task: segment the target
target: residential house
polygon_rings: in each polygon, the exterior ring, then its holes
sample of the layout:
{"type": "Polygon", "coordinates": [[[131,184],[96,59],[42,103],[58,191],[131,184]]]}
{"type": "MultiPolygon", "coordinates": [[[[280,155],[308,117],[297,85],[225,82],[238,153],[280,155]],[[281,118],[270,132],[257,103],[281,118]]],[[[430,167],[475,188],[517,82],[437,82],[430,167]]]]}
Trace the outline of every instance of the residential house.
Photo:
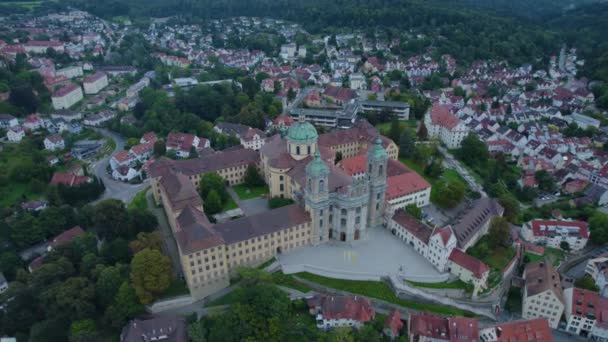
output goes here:
{"type": "Polygon", "coordinates": [[[59,185],[59,184],[71,187],[78,186],[91,181],[90,177],[85,176],[81,176],[70,173],[59,172],[55,172],[52,177],[51,182],[50,180],[50,185],[59,185]]]}
{"type": "Polygon", "coordinates": [[[589,339],[593,341],[606,341],[608,338],[608,298],[601,297],[597,292],[572,287],[563,290],[565,305],[564,315],[567,323],[566,331],[589,339]]]}
{"type": "MultiPolygon", "coordinates": [[[[247,131],[244,132],[239,135],[240,143],[246,148],[255,150],[259,150],[264,144],[266,137],[265,133],[257,128],[253,128],[249,127],[247,131]]],[[[210,146],[205,146],[208,147],[210,146]]]]}
{"type": "Polygon", "coordinates": [[[43,142],[46,150],[53,151],[57,150],[61,150],[65,148],[65,144],[64,140],[62,136],[58,134],[53,134],[46,137],[43,142]]]}
{"type": "Polygon", "coordinates": [[[132,167],[126,166],[118,166],[117,168],[113,169],[112,173],[112,177],[117,180],[128,182],[140,176],[142,174],[141,173],[132,167]]]}
{"type": "Polygon", "coordinates": [[[322,295],[318,294],[311,298],[307,299],[307,303],[310,313],[315,316],[318,329],[328,329],[338,327],[352,327],[356,328],[361,327],[364,323],[372,320],[375,316],[375,312],[369,300],[365,297],[354,295],[341,296],[331,295],[322,295]]]}
{"type": "Polygon", "coordinates": [[[110,164],[112,169],[114,170],[118,168],[118,167],[125,166],[129,167],[133,165],[136,161],[137,160],[135,156],[129,151],[125,150],[122,150],[113,155],[110,160],[110,164]]]}
{"type": "Polygon", "coordinates": [[[88,115],[83,121],[84,124],[88,126],[98,127],[102,125],[104,123],[116,117],[116,113],[112,111],[104,111],[97,113],[88,115]]]}
{"type": "Polygon", "coordinates": [[[449,148],[451,149],[460,147],[461,142],[469,133],[469,129],[463,122],[450,112],[450,107],[446,105],[439,105],[437,104],[432,106],[425,116],[424,122],[427,128],[429,137],[438,139],[449,148]]]}
{"type": "Polygon", "coordinates": [[[83,118],[83,114],[80,112],[73,111],[65,109],[61,109],[63,110],[58,110],[52,113],[51,114],[51,118],[54,119],[58,120],[62,120],[66,122],[69,122],[81,120],[83,118]]]}
{"type": "Polygon", "coordinates": [[[408,341],[459,342],[474,342],[479,340],[479,329],[477,319],[457,316],[447,317],[437,315],[424,312],[410,314],[407,322],[408,326],[408,341]]]}
{"type": "Polygon", "coordinates": [[[47,208],[48,204],[46,201],[38,200],[32,200],[21,203],[21,207],[23,210],[30,211],[38,211],[43,210],[47,208]]]}
{"type": "Polygon", "coordinates": [[[167,151],[175,150],[178,157],[183,158],[187,158],[193,148],[197,151],[204,148],[209,148],[210,144],[209,140],[204,138],[200,138],[192,134],[182,133],[169,133],[166,139],[165,143],[167,151]]]}
{"type": "Polygon", "coordinates": [[[361,73],[354,73],[349,76],[350,89],[357,90],[363,90],[367,89],[367,84],[365,76],[361,73]]]}
{"type": "Polygon", "coordinates": [[[148,143],[152,143],[156,142],[157,138],[156,133],[151,131],[143,134],[139,142],[142,144],[148,143]]]}
{"type": "Polygon", "coordinates": [[[586,222],[574,220],[549,220],[535,219],[526,223],[521,230],[523,238],[527,241],[534,243],[539,243],[549,247],[561,249],[562,242],[566,242],[571,250],[575,252],[582,250],[586,245],[590,235],[586,222]]]}
{"type": "Polygon", "coordinates": [[[19,123],[17,118],[10,114],[0,113],[0,128],[7,129],[11,127],[17,126],[19,123]]]}
{"type": "Polygon", "coordinates": [[[458,249],[453,249],[448,259],[448,270],[453,274],[457,275],[463,282],[474,285],[473,298],[481,291],[487,288],[487,282],[490,270],[489,266],[476,258],[465,253],[458,249]]]}
{"type": "Polygon", "coordinates": [[[52,96],[52,102],[53,106],[56,110],[69,108],[78,102],[83,99],[83,95],[82,88],[78,85],[74,83],[70,83],[54,92],[52,96]]]}
{"type": "Polygon", "coordinates": [[[6,135],[8,140],[8,141],[15,142],[20,142],[25,136],[25,131],[22,126],[19,125],[15,126],[9,127],[6,135]]]}
{"type": "Polygon", "coordinates": [[[120,342],[162,341],[173,342],[188,342],[187,327],[185,318],[177,315],[169,316],[155,316],[146,320],[139,319],[135,319],[126,324],[123,328],[120,335],[120,342]]]}
{"type": "Polygon", "coordinates": [[[396,339],[399,335],[404,325],[403,321],[401,320],[401,316],[398,310],[394,309],[386,318],[384,324],[383,334],[392,340],[396,339]]]}
{"type": "Polygon", "coordinates": [[[38,114],[30,114],[25,118],[22,126],[27,130],[32,131],[34,131],[42,128],[43,126],[43,121],[38,114]]]}
{"type": "Polygon", "coordinates": [[[95,73],[84,78],[83,82],[84,92],[86,94],[97,94],[103,89],[108,86],[108,77],[106,73],[99,71],[95,73]]]}
{"type": "Polygon", "coordinates": [[[600,294],[604,297],[608,297],[608,253],[604,253],[594,258],[588,260],[585,270],[585,273],[590,275],[593,279],[596,285],[599,289],[600,294]]]}
{"type": "Polygon", "coordinates": [[[522,317],[525,319],[530,319],[542,317],[546,318],[550,327],[554,329],[558,327],[563,312],[565,307],[562,287],[559,273],[554,268],[552,264],[543,259],[527,264],[523,274],[524,282],[522,297],[522,317]]]}
{"type": "Polygon", "coordinates": [[[354,99],[358,98],[357,94],[354,90],[346,88],[331,86],[327,86],[323,92],[323,96],[330,101],[338,105],[343,105],[354,99]]]}
{"type": "Polygon", "coordinates": [[[78,236],[86,234],[80,226],[76,226],[56,236],[52,239],[47,247],[47,252],[51,252],[51,251],[59,246],[70,242],[78,236]]]}
{"type": "Polygon", "coordinates": [[[83,76],[83,69],[81,66],[75,65],[77,66],[70,66],[56,70],[55,75],[58,76],[62,76],[68,79],[71,79],[83,76]]]}
{"type": "Polygon", "coordinates": [[[481,342],[510,342],[514,341],[537,342],[549,342],[553,341],[552,333],[546,318],[535,318],[537,319],[511,321],[498,323],[482,328],[479,333],[481,342]]]}

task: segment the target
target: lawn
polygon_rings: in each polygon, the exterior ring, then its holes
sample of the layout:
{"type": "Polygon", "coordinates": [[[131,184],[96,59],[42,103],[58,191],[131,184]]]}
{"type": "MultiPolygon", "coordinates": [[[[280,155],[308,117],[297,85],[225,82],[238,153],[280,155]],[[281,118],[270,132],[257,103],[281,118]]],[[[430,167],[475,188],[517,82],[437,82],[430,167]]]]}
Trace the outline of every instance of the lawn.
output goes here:
{"type": "Polygon", "coordinates": [[[128,205],[129,210],[130,209],[147,209],[148,205],[146,197],[146,193],[150,187],[146,187],[146,188],[142,190],[136,194],[128,205]]]}
{"type": "Polygon", "coordinates": [[[564,252],[560,249],[548,247],[545,247],[545,253],[542,255],[538,255],[527,252],[523,255],[528,256],[529,262],[534,262],[544,257],[546,257],[551,261],[554,266],[558,266],[560,262],[564,259],[564,252]]]}
{"type": "Polygon", "coordinates": [[[269,188],[266,186],[251,187],[243,184],[233,186],[233,189],[241,200],[244,200],[259,197],[269,193],[269,188]]]}
{"type": "Polygon", "coordinates": [[[286,287],[297,290],[301,292],[306,293],[312,290],[311,288],[304,284],[298,281],[291,275],[287,275],[280,272],[276,272],[271,275],[273,281],[276,285],[280,285],[286,287]]]}
{"type": "Polygon", "coordinates": [[[206,304],[205,303],[205,307],[208,307],[224,305],[229,305],[234,303],[238,300],[240,296],[239,295],[238,287],[228,293],[211,301],[206,304]]]}
{"type": "Polygon", "coordinates": [[[176,279],[173,279],[171,284],[163,294],[163,295],[160,297],[165,299],[168,298],[178,297],[179,296],[189,294],[189,291],[185,282],[186,281],[184,281],[178,278],[174,278],[176,279]]]}
{"type": "Polygon", "coordinates": [[[469,286],[468,285],[462,281],[458,279],[458,280],[447,282],[429,283],[425,282],[405,281],[409,284],[418,287],[438,289],[465,289],[469,286]]]}
{"type": "Polygon", "coordinates": [[[393,291],[386,283],[378,281],[360,281],[348,280],[329,278],[312,274],[305,272],[300,273],[296,273],[295,276],[329,287],[354,293],[382,300],[413,309],[423,311],[428,311],[441,314],[450,315],[458,315],[472,317],[476,316],[473,313],[463,310],[443,305],[431,303],[425,303],[412,300],[404,299],[397,297],[393,291]]]}
{"type": "Polygon", "coordinates": [[[30,190],[28,184],[20,183],[16,183],[10,182],[7,184],[2,186],[0,190],[0,207],[7,208],[16,203],[21,201],[24,197],[29,200],[37,198],[30,190]]]}
{"type": "Polygon", "coordinates": [[[238,206],[234,200],[229,196],[227,201],[226,202],[223,206],[222,211],[225,211],[234,209],[238,208],[238,206]]]}
{"type": "MultiPolygon", "coordinates": [[[[380,123],[375,126],[382,135],[383,135],[387,136],[390,129],[391,123],[390,121],[388,122],[380,123]]],[[[408,127],[411,128],[416,129],[417,127],[417,121],[415,120],[408,120],[406,121],[399,121],[399,125],[400,131],[401,131],[408,127]]]]}
{"type": "Polygon", "coordinates": [[[495,270],[500,271],[506,266],[516,253],[514,247],[511,246],[507,248],[503,247],[498,247],[491,249],[488,246],[487,236],[484,236],[473,246],[467,249],[466,253],[479,259],[488,265],[495,270]]]}

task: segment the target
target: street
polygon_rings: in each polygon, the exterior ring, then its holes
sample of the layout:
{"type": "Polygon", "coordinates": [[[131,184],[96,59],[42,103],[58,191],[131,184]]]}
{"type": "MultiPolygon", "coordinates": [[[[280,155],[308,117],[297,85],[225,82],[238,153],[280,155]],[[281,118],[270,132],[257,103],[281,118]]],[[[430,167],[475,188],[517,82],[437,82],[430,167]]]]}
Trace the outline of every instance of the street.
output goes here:
{"type": "Polygon", "coordinates": [[[453,169],[458,172],[463,179],[467,182],[472,191],[475,191],[480,193],[482,197],[487,197],[487,195],[483,189],[483,186],[476,181],[476,180],[469,172],[465,167],[461,165],[459,161],[454,158],[444,147],[438,145],[438,149],[442,154],[445,158],[443,163],[445,168],[453,169]]]}
{"type": "Polygon", "coordinates": [[[125,139],[118,133],[102,128],[94,128],[95,131],[101,134],[105,137],[112,139],[115,142],[116,146],[113,152],[109,155],[91,164],[91,167],[96,177],[98,177],[103,183],[105,187],[105,191],[102,196],[98,201],[105,199],[112,198],[118,199],[128,204],[136,194],[143,189],[148,186],[149,181],[147,180],[140,184],[135,185],[122,182],[112,179],[106,170],[112,155],[124,149],[125,143],[125,139]]]}

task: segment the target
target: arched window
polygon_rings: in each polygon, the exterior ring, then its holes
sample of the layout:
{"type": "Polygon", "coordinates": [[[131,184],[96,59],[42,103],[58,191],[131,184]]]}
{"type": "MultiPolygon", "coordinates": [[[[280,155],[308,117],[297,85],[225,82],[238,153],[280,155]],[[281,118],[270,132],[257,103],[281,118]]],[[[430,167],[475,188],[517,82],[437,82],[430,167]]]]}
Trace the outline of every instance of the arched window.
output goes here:
{"type": "Polygon", "coordinates": [[[312,191],[312,182],[310,178],[308,181],[308,190],[311,191],[312,191]]]}
{"type": "Polygon", "coordinates": [[[319,192],[324,191],[324,180],[320,180],[319,183],[319,192]]]}
{"type": "Polygon", "coordinates": [[[369,164],[369,166],[368,173],[371,174],[372,172],[372,164],[369,164]]]}
{"type": "Polygon", "coordinates": [[[307,147],[307,154],[310,155],[311,153],[311,147],[309,144],[307,147]]]}
{"type": "Polygon", "coordinates": [[[300,146],[296,146],[296,155],[300,155],[300,146]]]}
{"type": "Polygon", "coordinates": [[[347,214],[347,210],[345,209],[341,209],[341,215],[346,216],[347,214]]]}
{"type": "Polygon", "coordinates": [[[380,165],[378,171],[378,176],[382,176],[383,170],[383,165],[380,165]]]}

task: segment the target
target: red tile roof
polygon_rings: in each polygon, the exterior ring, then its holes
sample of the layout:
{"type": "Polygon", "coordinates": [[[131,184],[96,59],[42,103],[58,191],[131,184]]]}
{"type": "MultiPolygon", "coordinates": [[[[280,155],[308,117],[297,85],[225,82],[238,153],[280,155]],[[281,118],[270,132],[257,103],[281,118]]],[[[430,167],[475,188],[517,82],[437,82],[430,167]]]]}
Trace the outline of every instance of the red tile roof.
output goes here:
{"type": "Polygon", "coordinates": [[[567,231],[568,235],[580,236],[583,238],[588,238],[589,236],[587,225],[584,221],[556,220],[539,220],[533,220],[530,222],[530,226],[535,237],[536,236],[548,236],[556,233],[556,230],[567,231]]]}
{"type": "Polygon", "coordinates": [[[56,185],[61,184],[69,186],[77,186],[88,182],[89,178],[85,176],[80,176],[69,173],[55,172],[51,180],[50,185],[56,185]]]}
{"type": "Polygon", "coordinates": [[[54,248],[62,244],[64,244],[71,241],[77,236],[84,234],[83,230],[80,226],[76,226],[60,234],[53,238],[50,244],[50,246],[54,248]]]}
{"type": "Polygon", "coordinates": [[[149,132],[144,133],[141,139],[144,142],[155,142],[157,139],[155,132],[151,131],[149,132]]]}
{"type": "Polygon", "coordinates": [[[289,126],[295,122],[295,120],[289,116],[285,114],[281,114],[278,116],[273,121],[273,125],[277,126],[281,124],[281,123],[286,126],[289,126]]]}
{"type": "Polygon", "coordinates": [[[397,198],[429,188],[431,185],[423,178],[415,172],[411,171],[413,172],[403,173],[403,174],[387,178],[387,186],[385,194],[385,198],[389,200],[397,198]]]}
{"type": "Polygon", "coordinates": [[[432,231],[431,229],[423,224],[411,215],[402,209],[397,209],[393,215],[392,220],[398,224],[417,238],[426,244],[428,244],[432,231]]]}
{"type": "Polygon", "coordinates": [[[506,322],[497,324],[495,326],[498,342],[510,342],[514,341],[537,342],[549,342],[553,341],[552,334],[546,318],[536,318],[536,319],[506,322]]]}
{"type": "Polygon", "coordinates": [[[324,91],[324,95],[332,98],[342,102],[346,102],[352,99],[353,99],[357,98],[357,94],[354,90],[347,88],[337,87],[331,86],[327,86],[324,91]]]}
{"type": "MultiPolygon", "coordinates": [[[[572,288],[572,298],[568,298],[571,300],[571,314],[577,316],[593,317],[598,318],[601,316],[601,311],[608,309],[608,298],[601,297],[599,293],[579,288],[572,288]]],[[[568,293],[571,290],[567,289],[564,293],[568,293]]]]}
{"type": "Polygon", "coordinates": [[[361,296],[332,296],[318,295],[306,301],[310,308],[319,307],[324,319],[351,319],[360,322],[366,322],[371,320],[375,316],[375,312],[371,305],[369,299],[361,296]]]}
{"type": "Polygon", "coordinates": [[[448,318],[423,312],[410,314],[409,319],[409,331],[410,337],[426,337],[439,340],[452,341],[459,341],[466,342],[479,340],[478,323],[476,319],[456,316],[448,318]]]}
{"type": "Polygon", "coordinates": [[[128,161],[132,159],[132,156],[130,152],[126,150],[122,150],[113,155],[113,157],[111,157],[117,161],[117,162],[122,164],[123,163],[128,161]]]}
{"type": "Polygon", "coordinates": [[[442,126],[450,129],[454,128],[458,124],[460,120],[456,116],[450,112],[450,105],[442,105],[436,104],[432,106],[430,114],[433,124],[442,126]]]}
{"type": "Polygon", "coordinates": [[[386,318],[384,324],[385,328],[390,328],[393,334],[397,335],[402,328],[404,324],[402,320],[401,321],[401,316],[398,310],[394,309],[386,318]]]}
{"type": "Polygon", "coordinates": [[[448,259],[457,264],[473,273],[476,278],[482,278],[483,274],[489,271],[489,267],[484,263],[476,258],[466,254],[458,249],[453,249],[448,259]]]}
{"type": "Polygon", "coordinates": [[[189,152],[193,144],[195,137],[194,135],[185,133],[169,133],[166,140],[166,144],[167,148],[175,149],[186,152],[189,152]]]}
{"type": "Polygon", "coordinates": [[[79,88],[80,88],[80,86],[74,83],[70,83],[59,89],[53,93],[53,97],[62,97],[74,91],[79,88]]]}
{"type": "Polygon", "coordinates": [[[107,75],[103,72],[99,71],[95,73],[84,78],[83,82],[86,83],[92,83],[106,76],[107,75]]]}
{"type": "Polygon", "coordinates": [[[143,155],[152,151],[154,145],[154,141],[153,141],[145,143],[139,144],[132,146],[130,150],[133,154],[138,155],[143,155]]]}

